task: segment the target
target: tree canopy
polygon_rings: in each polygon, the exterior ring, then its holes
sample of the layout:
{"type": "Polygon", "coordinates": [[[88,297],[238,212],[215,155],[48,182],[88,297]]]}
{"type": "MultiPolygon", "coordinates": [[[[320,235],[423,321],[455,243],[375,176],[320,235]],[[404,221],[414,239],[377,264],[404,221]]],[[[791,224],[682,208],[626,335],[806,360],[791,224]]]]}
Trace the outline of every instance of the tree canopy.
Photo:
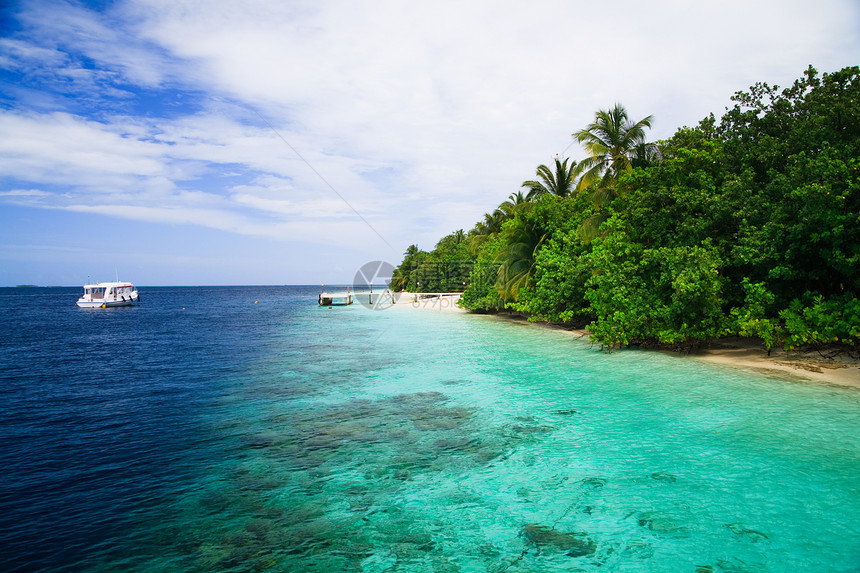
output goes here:
{"type": "MultiPolygon", "coordinates": [[[[860,68],[856,66],[820,75],[812,66],[788,89],[761,83],[737,93],[719,121],[711,114],[694,127],[682,127],[668,140],[650,143],[645,140],[652,116],[633,122],[621,104],[596,112],[594,122],[572,135],[587,155],[581,162],[556,157],[554,166],[539,165],[536,179],[522,183],[528,194],[514,194],[467,233],[460,231],[442,239],[432,252],[408,251],[395,276],[399,285],[416,288],[422,265],[437,264],[437,285],[466,287],[460,304],[478,312],[516,311],[534,320],[589,327],[593,339],[608,347],[635,344],[691,345],[728,334],[761,338],[765,348],[834,345],[856,351],[860,335],[860,68]]],[[[431,290],[425,277],[420,289],[431,290]]]]}

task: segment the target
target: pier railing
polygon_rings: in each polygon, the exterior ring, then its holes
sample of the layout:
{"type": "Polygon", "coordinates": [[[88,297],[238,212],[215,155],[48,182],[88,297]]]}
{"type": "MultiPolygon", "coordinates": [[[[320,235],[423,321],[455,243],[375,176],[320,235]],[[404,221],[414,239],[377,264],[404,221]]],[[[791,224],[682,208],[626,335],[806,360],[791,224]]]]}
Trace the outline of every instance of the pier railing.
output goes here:
{"type": "Polygon", "coordinates": [[[407,292],[375,291],[359,291],[349,290],[336,292],[324,292],[319,294],[319,302],[321,306],[344,305],[352,304],[356,300],[366,301],[370,304],[378,304],[382,302],[388,302],[392,304],[405,303],[416,303],[433,299],[441,300],[446,297],[459,297],[463,292],[439,292],[429,293],[421,292],[417,293],[407,292]]]}

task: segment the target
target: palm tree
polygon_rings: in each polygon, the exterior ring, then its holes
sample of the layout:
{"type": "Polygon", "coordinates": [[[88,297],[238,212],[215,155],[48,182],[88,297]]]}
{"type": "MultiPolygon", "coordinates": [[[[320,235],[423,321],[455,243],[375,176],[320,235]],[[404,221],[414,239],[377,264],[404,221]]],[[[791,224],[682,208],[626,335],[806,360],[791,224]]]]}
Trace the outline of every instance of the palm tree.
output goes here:
{"type": "Polygon", "coordinates": [[[645,128],[650,128],[653,116],[649,115],[635,123],[629,120],[626,109],[620,104],[616,103],[612,109],[598,111],[595,116],[595,120],[584,129],[571,134],[582,145],[589,156],[578,165],[583,172],[578,185],[580,192],[592,187],[590,198],[596,209],[596,213],[584,221],[580,230],[581,237],[588,241],[595,237],[601,223],[608,218],[605,208],[617,197],[616,184],[620,174],[632,170],[634,165],[644,164],[656,155],[657,146],[645,142],[645,128]]]}
{"type": "Polygon", "coordinates": [[[530,200],[523,193],[522,191],[518,191],[517,193],[513,193],[508,197],[508,201],[515,206],[528,202],[530,200]]]}
{"type": "Polygon", "coordinates": [[[518,301],[519,290],[528,285],[534,274],[537,254],[549,234],[533,225],[517,218],[512,226],[504,228],[505,245],[496,257],[496,261],[499,265],[497,285],[499,296],[506,301],[518,301]]]}
{"type": "Polygon", "coordinates": [[[469,244],[469,250],[472,255],[477,255],[482,245],[493,236],[500,232],[503,223],[507,220],[508,216],[498,208],[491,213],[485,213],[483,220],[478,222],[468,238],[469,244]]]}
{"type": "Polygon", "coordinates": [[[545,194],[550,194],[566,198],[572,191],[574,187],[574,182],[579,170],[576,162],[567,157],[561,162],[557,156],[554,160],[555,164],[555,173],[547,166],[542,164],[538,166],[536,173],[538,180],[524,181],[521,186],[529,189],[526,199],[531,201],[545,194]],[[569,160],[573,162],[568,165],[569,160]]]}
{"type": "Polygon", "coordinates": [[[501,230],[501,226],[505,220],[506,215],[501,210],[497,209],[490,213],[484,213],[484,219],[476,224],[475,230],[478,235],[489,235],[497,233],[501,230]]]}
{"type": "Polygon", "coordinates": [[[513,217],[518,209],[522,209],[524,205],[528,203],[529,199],[520,191],[515,194],[512,193],[505,202],[504,202],[498,207],[497,211],[502,213],[506,219],[513,217]]]}
{"type": "Polygon", "coordinates": [[[616,103],[611,110],[600,110],[596,113],[595,121],[572,135],[583,146],[589,157],[580,163],[584,172],[580,182],[580,188],[584,188],[600,180],[600,187],[612,187],[620,173],[631,170],[634,157],[647,153],[648,144],[645,144],[645,128],[650,128],[654,116],[650,115],[634,123],[629,120],[627,112],[623,105],[616,103]]]}
{"type": "Polygon", "coordinates": [[[633,168],[650,166],[654,161],[659,159],[662,157],[660,148],[657,144],[641,142],[634,150],[631,159],[631,163],[633,168]]]}
{"type": "Polygon", "coordinates": [[[411,274],[420,264],[421,252],[417,245],[412,244],[408,247],[404,254],[404,258],[400,265],[393,271],[391,280],[389,284],[390,288],[395,291],[407,288],[408,286],[411,274]]]}

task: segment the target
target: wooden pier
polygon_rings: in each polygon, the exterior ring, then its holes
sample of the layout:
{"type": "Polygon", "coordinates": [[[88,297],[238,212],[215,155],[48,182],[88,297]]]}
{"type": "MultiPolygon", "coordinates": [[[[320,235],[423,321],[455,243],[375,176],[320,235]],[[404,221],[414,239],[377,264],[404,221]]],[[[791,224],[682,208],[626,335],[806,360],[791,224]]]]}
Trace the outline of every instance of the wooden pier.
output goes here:
{"type": "Polygon", "coordinates": [[[352,304],[357,300],[366,301],[370,304],[378,303],[384,300],[392,304],[399,302],[399,296],[407,293],[392,293],[388,291],[376,292],[369,291],[357,292],[349,290],[345,292],[324,292],[319,295],[319,302],[320,306],[343,306],[352,304]]]}
{"type": "Polygon", "coordinates": [[[463,292],[447,293],[429,293],[391,292],[387,290],[380,292],[365,291],[361,292],[350,291],[340,292],[322,292],[319,296],[319,306],[342,306],[351,305],[355,300],[365,301],[369,304],[417,304],[430,299],[441,299],[445,297],[461,296],[463,292]]]}
{"type": "Polygon", "coordinates": [[[332,293],[326,293],[324,292],[319,295],[319,306],[348,305],[352,304],[354,299],[354,293],[350,292],[332,293]]]}

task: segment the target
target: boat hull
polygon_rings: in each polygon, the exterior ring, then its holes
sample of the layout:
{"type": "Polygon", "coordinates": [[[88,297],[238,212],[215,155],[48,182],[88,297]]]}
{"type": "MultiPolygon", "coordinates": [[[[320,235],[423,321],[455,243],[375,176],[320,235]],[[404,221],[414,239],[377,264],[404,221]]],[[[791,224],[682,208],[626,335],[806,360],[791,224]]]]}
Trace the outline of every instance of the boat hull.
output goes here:
{"type": "Polygon", "coordinates": [[[112,307],[133,306],[136,301],[132,299],[126,299],[128,300],[110,301],[97,301],[77,300],[77,306],[83,308],[107,308],[112,307]]]}

